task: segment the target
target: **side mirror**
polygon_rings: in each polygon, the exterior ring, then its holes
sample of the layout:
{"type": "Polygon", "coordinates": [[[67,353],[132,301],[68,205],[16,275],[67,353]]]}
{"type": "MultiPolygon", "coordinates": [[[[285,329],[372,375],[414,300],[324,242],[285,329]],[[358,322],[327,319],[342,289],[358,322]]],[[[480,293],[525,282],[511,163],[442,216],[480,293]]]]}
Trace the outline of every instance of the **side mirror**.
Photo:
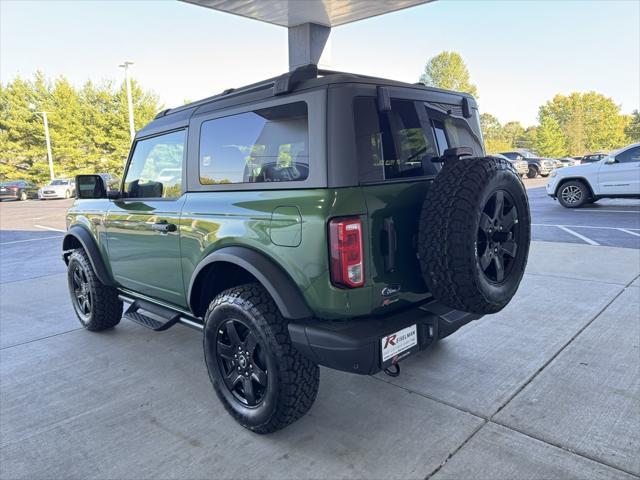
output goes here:
{"type": "Polygon", "coordinates": [[[103,178],[99,175],[76,175],[76,199],[90,199],[107,198],[107,192],[103,178]]]}

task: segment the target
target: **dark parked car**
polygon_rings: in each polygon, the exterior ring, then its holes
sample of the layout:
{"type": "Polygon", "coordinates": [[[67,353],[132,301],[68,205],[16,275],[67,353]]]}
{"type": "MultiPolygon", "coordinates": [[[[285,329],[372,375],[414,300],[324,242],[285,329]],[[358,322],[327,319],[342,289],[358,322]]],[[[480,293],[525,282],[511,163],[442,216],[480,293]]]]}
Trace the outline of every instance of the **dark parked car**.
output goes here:
{"type": "Polygon", "coordinates": [[[123,317],[160,332],[180,322],[203,333],[204,359],[215,391],[228,412],[243,426],[259,433],[273,432],[297,420],[311,408],[319,388],[319,365],[366,376],[383,370],[394,377],[400,373],[400,361],[451,334],[470,321],[500,310],[512,299],[523,275],[530,242],[530,217],[524,184],[509,161],[485,156],[476,101],[466,94],[366,76],[319,70],[311,64],[271,79],[163,112],[136,134],[118,192],[108,192],[101,175],[77,176],[77,199],[66,215],[68,231],[62,244],[72,305],[83,327],[94,332],[111,328],[120,323],[124,302],[131,304],[123,317]]]}
{"type": "Polygon", "coordinates": [[[0,199],[9,199],[26,200],[29,198],[37,198],[38,194],[38,188],[34,183],[23,180],[14,180],[10,181],[7,181],[0,183],[0,199]]]}
{"type": "Polygon", "coordinates": [[[557,161],[553,159],[537,157],[535,154],[526,150],[517,150],[519,151],[503,152],[500,153],[511,160],[526,160],[528,163],[528,169],[527,178],[535,178],[539,175],[546,177],[557,167],[557,161]]]}

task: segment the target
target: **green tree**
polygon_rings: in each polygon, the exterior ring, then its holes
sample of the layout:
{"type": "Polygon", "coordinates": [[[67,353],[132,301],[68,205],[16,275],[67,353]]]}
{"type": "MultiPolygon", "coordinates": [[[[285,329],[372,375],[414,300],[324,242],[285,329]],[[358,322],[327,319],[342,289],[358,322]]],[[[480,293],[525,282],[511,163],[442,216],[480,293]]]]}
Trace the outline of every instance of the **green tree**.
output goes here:
{"type": "Polygon", "coordinates": [[[575,92],[566,96],[557,94],[551,101],[540,107],[539,116],[540,124],[544,123],[547,117],[553,118],[559,126],[565,138],[565,152],[571,155],[580,155],[590,152],[602,150],[606,151],[615,149],[625,145],[628,139],[625,133],[625,127],[628,123],[626,118],[620,114],[620,107],[610,98],[595,92],[579,93],[575,92]]]}
{"type": "Polygon", "coordinates": [[[630,121],[625,129],[625,133],[628,138],[630,143],[635,142],[640,142],[640,111],[634,110],[631,116],[630,121]]]}
{"type": "Polygon", "coordinates": [[[492,115],[484,112],[480,117],[481,128],[485,145],[485,151],[489,153],[497,153],[509,150],[513,147],[506,139],[503,128],[497,118],[492,115]]]}
{"type": "MultiPolygon", "coordinates": [[[[126,92],[124,84],[116,86],[110,81],[98,85],[88,82],[79,89],[62,76],[51,83],[41,72],[37,72],[30,82],[19,77],[5,85],[0,85],[0,179],[26,178],[41,183],[48,179],[49,173],[42,118],[32,110],[49,112],[48,116],[55,172],[56,176],[74,176],[79,173],[106,172],[120,174],[130,146],[126,92]]],[[[135,127],[140,128],[150,121],[161,108],[156,94],[145,91],[137,82],[132,81],[135,127]]]]}
{"type": "Polygon", "coordinates": [[[535,138],[536,152],[540,155],[546,157],[558,158],[565,155],[566,147],[565,138],[558,122],[552,116],[545,116],[536,131],[535,138]]]}
{"type": "Polygon", "coordinates": [[[471,83],[469,72],[461,56],[456,52],[444,51],[428,60],[423,73],[419,80],[426,85],[451,90],[468,93],[478,98],[477,87],[471,83]]]}
{"type": "Polygon", "coordinates": [[[506,141],[514,148],[526,148],[525,145],[526,142],[525,137],[525,130],[523,126],[517,121],[512,121],[506,123],[503,128],[506,141]]]}

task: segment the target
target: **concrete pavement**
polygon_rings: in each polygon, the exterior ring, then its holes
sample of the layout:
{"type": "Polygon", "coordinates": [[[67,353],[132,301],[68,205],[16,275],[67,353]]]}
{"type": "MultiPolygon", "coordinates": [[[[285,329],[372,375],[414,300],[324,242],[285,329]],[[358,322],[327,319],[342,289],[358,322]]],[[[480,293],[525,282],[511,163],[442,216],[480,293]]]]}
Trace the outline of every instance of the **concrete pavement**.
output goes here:
{"type": "MultiPolygon", "coordinates": [[[[241,428],[228,416],[212,391],[203,361],[201,337],[197,332],[178,326],[162,334],[125,321],[109,332],[92,333],[81,330],[69,304],[63,265],[58,256],[59,239],[45,239],[56,231],[24,230],[24,222],[39,215],[24,203],[20,221],[1,214],[0,254],[0,478],[274,478],[506,478],[640,478],[640,361],[640,249],[534,242],[524,281],[512,303],[504,311],[468,325],[432,349],[403,362],[401,377],[360,377],[322,369],[319,397],[308,415],[287,429],[268,436],[257,436],[241,428]]],[[[36,220],[40,226],[60,227],[60,218],[36,220]]]]}

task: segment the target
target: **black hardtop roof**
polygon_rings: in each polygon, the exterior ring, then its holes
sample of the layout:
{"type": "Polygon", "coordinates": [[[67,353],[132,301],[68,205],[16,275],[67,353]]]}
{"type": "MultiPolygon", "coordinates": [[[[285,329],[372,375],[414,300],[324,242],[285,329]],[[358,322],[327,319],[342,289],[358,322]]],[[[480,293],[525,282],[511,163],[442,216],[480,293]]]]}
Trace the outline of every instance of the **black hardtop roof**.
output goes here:
{"type": "Polygon", "coordinates": [[[285,74],[235,89],[228,89],[219,94],[175,108],[161,111],[154,119],[158,120],[167,116],[176,116],[180,117],[189,116],[199,107],[225,100],[225,104],[234,97],[238,99],[238,103],[243,103],[241,97],[248,94],[262,91],[266,94],[270,88],[272,92],[270,96],[276,96],[303,90],[327,86],[332,84],[349,83],[355,83],[410,88],[452,94],[474,98],[469,94],[431,87],[418,83],[413,84],[394,80],[350,73],[319,69],[314,65],[305,65],[285,74]]]}

